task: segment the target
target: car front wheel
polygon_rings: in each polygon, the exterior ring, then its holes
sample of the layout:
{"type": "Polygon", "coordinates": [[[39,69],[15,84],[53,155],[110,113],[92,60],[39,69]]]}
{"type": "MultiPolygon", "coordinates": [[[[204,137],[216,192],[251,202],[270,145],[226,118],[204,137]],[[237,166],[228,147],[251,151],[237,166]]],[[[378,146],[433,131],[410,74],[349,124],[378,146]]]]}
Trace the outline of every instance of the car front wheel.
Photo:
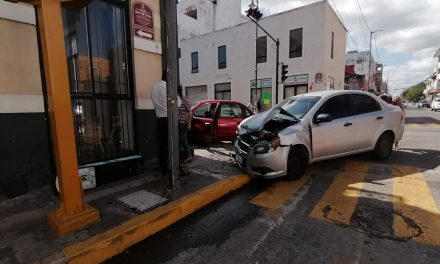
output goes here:
{"type": "Polygon", "coordinates": [[[391,155],[392,151],[393,144],[393,140],[392,136],[388,133],[386,133],[381,135],[376,143],[373,153],[374,157],[378,160],[384,160],[386,159],[391,155]]]}
{"type": "Polygon", "coordinates": [[[287,172],[286,179],[289,180],[296,180],[300,178],[304,173],[308,162],[308,160],[307,156],[305,152],[299,148],[292,148],[290,151],[288,158],[287,165],[287,172]]]}

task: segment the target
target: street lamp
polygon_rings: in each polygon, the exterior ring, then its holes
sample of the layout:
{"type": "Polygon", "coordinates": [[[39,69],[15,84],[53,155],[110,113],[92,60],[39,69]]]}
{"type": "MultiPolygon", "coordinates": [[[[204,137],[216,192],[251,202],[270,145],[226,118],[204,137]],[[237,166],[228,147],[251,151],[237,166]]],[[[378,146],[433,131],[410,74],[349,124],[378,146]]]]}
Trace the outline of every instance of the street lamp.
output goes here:
{"type": "Polygon", "coordinates": [[[371,53],[372,37],[373,34],[377,32],[384,31],[382,30],[378,30],[374,31],[371,31],[370,34],[369,52],[369,59],[368,76],[368,84],[367,86],[369,92],[370,89],[370,78],[371,62],[371,57],[372,59],[371,53]]]}
{"type": "MultiPolygon", "coordinates": [[[[255,55],[255,100],[257,100],[258,92],[258,84],[258,60],[257,55],[255,55]]],[[[251,12],[252,11],[254,15],[258,10],[258,0],[255,1],[257,1],[257,5],[254,4],[254,0],[252,0],[248,7],[250,7],[249,8],[248,12],[251,12]]],[[[256,52],[254,53],[257,54],[258,33],[258,19],[256,22],[256,28],[255,33],[256,31],[255,37],[256,35],[255,42],[256,52]]],[[[249,18],[251,15],[252,14],[248,13],[249,18]]]]}
{"type": "MultiPolygon", "coordinates": [[[[252,22],[253,22],[268,36],[275,42],[276,46],[276,60],[275,64],[276,68],[275,75],[275,85],[276,89],[275,102],[277,105],[278,101],[278,88],[279,84],[278,80],[279,74],[279,50],[280,42],[278,38],[276,39],[271,35],[261,26],[258,23],[258,19],[261,18],[262,14],[257,12],[256,11],[257,16],[256,18],[250,15],[248,15],[248,16],[252,22]]],[[[256,84],[256,89],[257,87],[257,82],[256,84]]]]}
{"type": "Polygon", "coordinates": [[[251,9],[255,9],[258,8],[258,0],[257,1],[257,5],[255,5],[253,0],[252,0],[251,5],[250,3],[248,7],[251,9]]]}

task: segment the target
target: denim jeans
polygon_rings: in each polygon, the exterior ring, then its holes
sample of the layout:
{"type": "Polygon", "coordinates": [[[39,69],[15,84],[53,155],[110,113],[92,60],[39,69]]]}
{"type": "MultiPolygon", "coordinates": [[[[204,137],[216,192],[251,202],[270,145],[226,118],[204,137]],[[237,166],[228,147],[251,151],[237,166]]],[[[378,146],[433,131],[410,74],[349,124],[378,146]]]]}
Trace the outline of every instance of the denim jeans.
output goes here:
{"type": "Polygon", "coordinates": [[[178,130],[179,128],[179,132],[180,150],[180,156],[182,161],[186,160],[187,158],[191,157],[191,152],[187,137],[187,124],[185,123],[179,123],[178,130]]]}

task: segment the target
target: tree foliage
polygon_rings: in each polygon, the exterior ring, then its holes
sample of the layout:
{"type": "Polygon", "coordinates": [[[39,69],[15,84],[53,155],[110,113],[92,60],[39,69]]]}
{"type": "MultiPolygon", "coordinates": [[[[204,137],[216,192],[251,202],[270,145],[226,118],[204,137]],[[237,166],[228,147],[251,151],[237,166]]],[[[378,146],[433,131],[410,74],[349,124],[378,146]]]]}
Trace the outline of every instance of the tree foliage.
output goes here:
{"type": "Polygon", "coordinates": [[[418,100],[422,98],[424,98],[423,91],[426,87],[426,85],[422,82],[410,87],[405,89],[402,94],[402,97],[406,100],[418,100]]]}

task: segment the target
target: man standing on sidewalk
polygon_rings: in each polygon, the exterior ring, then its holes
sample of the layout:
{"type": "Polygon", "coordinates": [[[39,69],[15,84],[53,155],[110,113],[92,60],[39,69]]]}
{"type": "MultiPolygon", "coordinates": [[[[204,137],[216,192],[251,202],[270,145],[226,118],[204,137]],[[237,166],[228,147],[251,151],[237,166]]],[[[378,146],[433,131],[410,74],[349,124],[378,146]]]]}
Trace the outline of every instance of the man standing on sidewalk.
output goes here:
{"type": "Polygon", "coordinates": [[[162,74],[162,80],[155,85],[151,91],[151,97],[155,111],[157,119],[157,133],[158,137],[159,157],[159,161],[161,172],[161,176],[164,177],[168,175],[171,185],[171,173],[169,172],[168,161],[168,135],[167,112],[167,99],[166,76],[165,70],[162,74]]]}
{"type": "Polygon", "coordinates": [[[187,98],[183,94],[183,90],[181,85],[178,86],[177,94],[181,101],[181,104],[178,109],[178,123],[180,147],[180,157],[181,163],[186,163],[192,160],[192,157],[190,148],[187,137],[187,132],[191,127],[191,119],[192,115],[191,110],[191,104],[187,98]]]}

